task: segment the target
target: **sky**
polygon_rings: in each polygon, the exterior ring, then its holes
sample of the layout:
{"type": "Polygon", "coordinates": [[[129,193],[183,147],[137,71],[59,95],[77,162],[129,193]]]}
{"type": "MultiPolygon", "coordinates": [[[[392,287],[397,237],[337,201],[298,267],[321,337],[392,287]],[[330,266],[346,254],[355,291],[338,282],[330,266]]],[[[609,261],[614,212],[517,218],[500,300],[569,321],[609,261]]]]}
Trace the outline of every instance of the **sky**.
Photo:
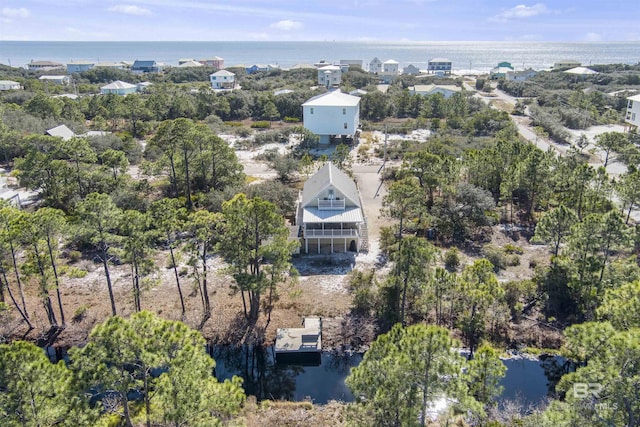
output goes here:
{"type": "Polygon", "coordinates": [[[543,2],[530,2],[498,0],[180,0],[0,0],[0,40],[67,41],[371,41],[626,41],[640,41],[640,0],[547,0],[543,2]]]}

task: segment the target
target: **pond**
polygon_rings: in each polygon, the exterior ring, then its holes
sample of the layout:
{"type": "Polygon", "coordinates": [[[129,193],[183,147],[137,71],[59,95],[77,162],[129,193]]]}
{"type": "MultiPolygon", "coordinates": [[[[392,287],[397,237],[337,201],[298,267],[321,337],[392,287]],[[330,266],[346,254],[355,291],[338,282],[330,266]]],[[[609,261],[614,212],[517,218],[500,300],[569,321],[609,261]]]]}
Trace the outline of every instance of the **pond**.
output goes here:
{"type": "MultiPolygon", "coordinates": [[[[273,348],[231,347],[218,346],[207,348],[216,361],[216,375],[219,380],[230,379],[234,374],[244,378],[244,387],[247,394],[256,396],[257,400],[274,399],[298,401],[309,399],[315,403],[322,404],[335,400],[348,402],[353,400],[353,396],[344,382],[350,372],[350,368],[358,365],[362,359],[362,353],[342,353],[322,352],[320,366],[288,365],[275,363],[273,348]]],[[[521,358],[517,357],[503,360],[508,370],[501,383],[504,388],[500,401],[516,400],[526,406],[538,404],[548,396],[553,396],[555,386],[563,374],[568,372],[569,365],[562,357],[521,358]]]]}

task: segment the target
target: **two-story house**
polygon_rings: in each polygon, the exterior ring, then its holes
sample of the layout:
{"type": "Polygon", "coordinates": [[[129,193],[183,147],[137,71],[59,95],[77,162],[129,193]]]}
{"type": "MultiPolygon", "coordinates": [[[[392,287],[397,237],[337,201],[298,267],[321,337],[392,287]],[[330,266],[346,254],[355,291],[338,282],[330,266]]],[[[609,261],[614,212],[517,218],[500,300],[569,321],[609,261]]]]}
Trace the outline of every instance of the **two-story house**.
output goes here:
{"type": "Polygon", "coordinates": [[[628,104],[625,118],[625,122],[632,126],[636,127],[636,128],[640,127],[640,95],[635,95],[627,98],[628,104]]]}
{"type": "Polygon", "coordinates": [[[360,97],[343,93],[339,90],[333,90],[311,98],[302,104],[303,110],[303,126],[307,129],[320,137],[320,144],[329,144],[332,135],[355,135],[359,126],[359,109],[360,97]]]}
{"type": "Polygon", "coordinates": [[[353,251],[357,252],[366,247],[367,237],[367,229],[360,196],[355,182],[344,172],[329,161],[305,182],[299,200],[297,216],[297,223],[301,228],[301,236],[305,253],[329,253],[353,251]]]}
{"type": "Polygon", "coordinates": [[[135,60],[131,67],[131,71],[138,74],[145,73],[156,73],[162,71],[162,66],[153,60],[135,60]]]}
{"type": "Polygon", "coordinates": [[[332,65],[329,65],[318,68],[318,85],[324,86],[328,88],[334,87],[338,87],[341,83],[342,70],[340,66],[332,65]]]}
{"type": "Polygon", "coordinates": [[[450,75],[452,71],[452,61],[446,58],[433,58],[428,60],[427,73],[430,74],[437,74],[450,75]]]}
{"type": "Polygon", "coordinates": [[[124,96],[130,94],[138,92],[138,87],[139,86],[118,80],[103,86],[100,89],[100,94],[112,94],[124,96]]]}
{"type": "Polygon", "coordinates": [[[89,61],[74,61],[66,64],[67,73],[70,74],[77,73],[81,73],[90,70],[95,67],[95,62],[89,61]]]}
{"type": "Polygon", "coordinates": [[[235,74],[226,70],[220,70],[210,75],[211,85],[214,90],[231,90],[235,88],[235,74]]]}
{"type": "Polygon", "coordinates": [[[219,70],[223,69],[225,68],[224,63],[224,58],[218,57],[219,56],[215,56],[212,58],[208,59],[204,59],[197,61],[204,65],[209,67],[213,67],[219,70]]]}
{"type": "Polygon", "coordinates": [[[377,74],[381,72],[382,72],[382,61],[376,57],[370,61],[369,66],[369,70],[367,70],[371,73],[377,74]]]}

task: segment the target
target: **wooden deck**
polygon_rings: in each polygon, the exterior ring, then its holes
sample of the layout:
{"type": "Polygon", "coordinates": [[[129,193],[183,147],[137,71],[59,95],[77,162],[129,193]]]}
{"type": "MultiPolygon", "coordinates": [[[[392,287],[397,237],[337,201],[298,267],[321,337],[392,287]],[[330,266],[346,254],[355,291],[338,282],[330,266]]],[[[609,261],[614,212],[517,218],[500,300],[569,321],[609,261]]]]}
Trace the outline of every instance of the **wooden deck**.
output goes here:
{"type": "Polygon", "coordinates": [[[322,350],[321,329],[322,329],[320,317],[306,317],[302,328],[278,328],[275,343],[275,352],[277,360],[285,359],[292,360],[295,355],[305,356],[314,355],[320,356],[322,350]]]}

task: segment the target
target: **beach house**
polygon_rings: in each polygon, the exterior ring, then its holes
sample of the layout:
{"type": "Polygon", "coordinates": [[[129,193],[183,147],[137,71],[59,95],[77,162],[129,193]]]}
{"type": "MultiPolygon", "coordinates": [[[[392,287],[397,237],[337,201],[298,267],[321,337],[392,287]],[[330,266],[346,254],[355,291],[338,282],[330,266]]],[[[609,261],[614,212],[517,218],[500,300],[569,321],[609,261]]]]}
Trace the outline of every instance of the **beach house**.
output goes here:
{"type": "Polygon", "coordinates": [[[349,59],[341,59],[339,63],[344,66],[345,65],[349,67],[349,70],[362,70],[363,68],[363,61],[361,60],[349,59]]]}
{"type": "Polygon", "coordinates": [[[566,69],[578,67],[582,66],[581,62],[573,60],[568,60],[564,59],[566,60],[560,60],[554,63],[553,68],[554,70],[561,69],[566,69]]]}
{"type": "Polygon", "coordinates": [[[627,98],[628,103],[625,118],[625,122],[631,126],[636,128],[640,127],[640,95],[635,95],[627,98]]]}
{"type": "Polygon", "coordinates": [[[459,87],[454,85],[440,85],[430,84],[428,85],[416,85],[408,88],[410,93],[413,95],[421,95],[426,96],[433,95],[439,93],[443,95],[447,99],[454,95],[454,94],[463,90],[459,87]]]}
{"type": "Polygon", "coordinates": [[[59,126],[46,130],[45,134],[53,137],[57,137],[62,139],[66,141],[76,136],[74,132],[65,125],[59,125],[59,126]]]}
{"type": "Polygon", "coordinates": [[[210,75],[210,80],[212,89],[217,90],[233,90],[235,87],[235,74],[226,70],[220,70],[210,75]]]}
{"type": "Polygon", "coordinates": [[[95,62],[89,61],[74,61],[66,64],[67,73],[70,74],[76,73],[80,73],[91,70],[95,66],[95,62]]]}
{"type": "Polygon", "coordinates": [[[100,90],[101,94],[111,94],[122,95],[122,96],[135,93],[138,91],[138,85],[132,84],[118,80],[106,85],[101,87],[100,90]]]}
{"type": "Polygon", "coordinates": [[[18,82],[13,81],[9,80],[0,80],[0,91],[19,90],[23,89],[22,88],[21,84],[18,82]]]}
{"type": "Polygon", "coordinates": [[[446,75],[450,75],[452,71],[452,61],[447,58],[433,58],[428,60],[427,71],[428,74],[446,75]]]}
{"type": "Polygon", "coordinates": [[[333,136],[355,136],[359,126],[359,111],[360,97],[343,93],[339,90],[333,90],[311,98],[302,104],[303,110],[303,124],[305,128],[317,135],[319,135],[321,144],[328,144],[333,136]]]}
{"type": "Polygon", "coordinates": [[[412,64],[407,65],[409,66],[404,67],[402,73],[408,75],[417,75],[421,73],[420,69],[412,64]]]}
{"type": "Polygon", "coordinates": [[[530,69],[519,71],[509,71],[506,73],[505,78],[508,81],[525,81],[535,76],[539,73],[535,70],[528,68],[530,69]]]}
{"type": "Polygon", "coordinates": [[[318,85],[324,86],[328,88],[334,87],[338,87],[341,83],[341,79],[342,73],[341,67],[334,65],[329,65],[318,68],[318,85]]]}
{"type": "Polygon", "coordinates": [[[154,60],[135,60],[131,67],[131,71],[138,74],[147,73],[156,73],[162,71],[162,66],[154,60]]]}
{"type": "Polygon", "coordinates": [[[45,84],[62,85],[68,85],[70,81],[69,77],[65,75],[44,75],[39,77],[39,80],[45,84]]]}
{"type": "Polygon", "coordinates": [[[329,253],[353,251],[357,252],[366,247],[367,231],[360,195],[355,182],[344,172],[329,161],[306,181],[300,194],[297,213],[297,223],[301,228],[301,236],[305,253],[329,253]]]}
{"type": "Polygon", "coordinates": [[[204,59],[197,61],[199,62],[205,66],[212,67],[217,69],[220,70],[225,68],[224,63],[224,58],[218,57],[219,56],[215,56],[212,58],[208,59],[204,59]]]}
{"type": "Polygon", "coordinates": [[[371,73],[377,74],[381,72],[382,72],[382,61],[376,57],[369,62],[369,67],[368,71],[371,73]]]}
{"type": "Polygon", "coordinates": [[[399,63],[392,59],[390,59],[382,63],[382,71],[378,75],[382,83],[387,84],[391,84],[398,77],[399,73],[399,63]]]}
{"type": "Polygon", "coordinates": [[[514,71],[514,69],[511,64],[512,63],[506,62],[499,62],[498,65],[490,70],[490,77],[491,79],[495,79],[506,78],[506,74],[509,72],[514,71]]]}
{"type": "Polygon", "coordinates": [[[53,69],[62,68],[65,66],[62,64],[57,62],[45,60],[39,61],[32,61],[27,65],[28,70],[33,71],[49,70],[53,69]]]}

